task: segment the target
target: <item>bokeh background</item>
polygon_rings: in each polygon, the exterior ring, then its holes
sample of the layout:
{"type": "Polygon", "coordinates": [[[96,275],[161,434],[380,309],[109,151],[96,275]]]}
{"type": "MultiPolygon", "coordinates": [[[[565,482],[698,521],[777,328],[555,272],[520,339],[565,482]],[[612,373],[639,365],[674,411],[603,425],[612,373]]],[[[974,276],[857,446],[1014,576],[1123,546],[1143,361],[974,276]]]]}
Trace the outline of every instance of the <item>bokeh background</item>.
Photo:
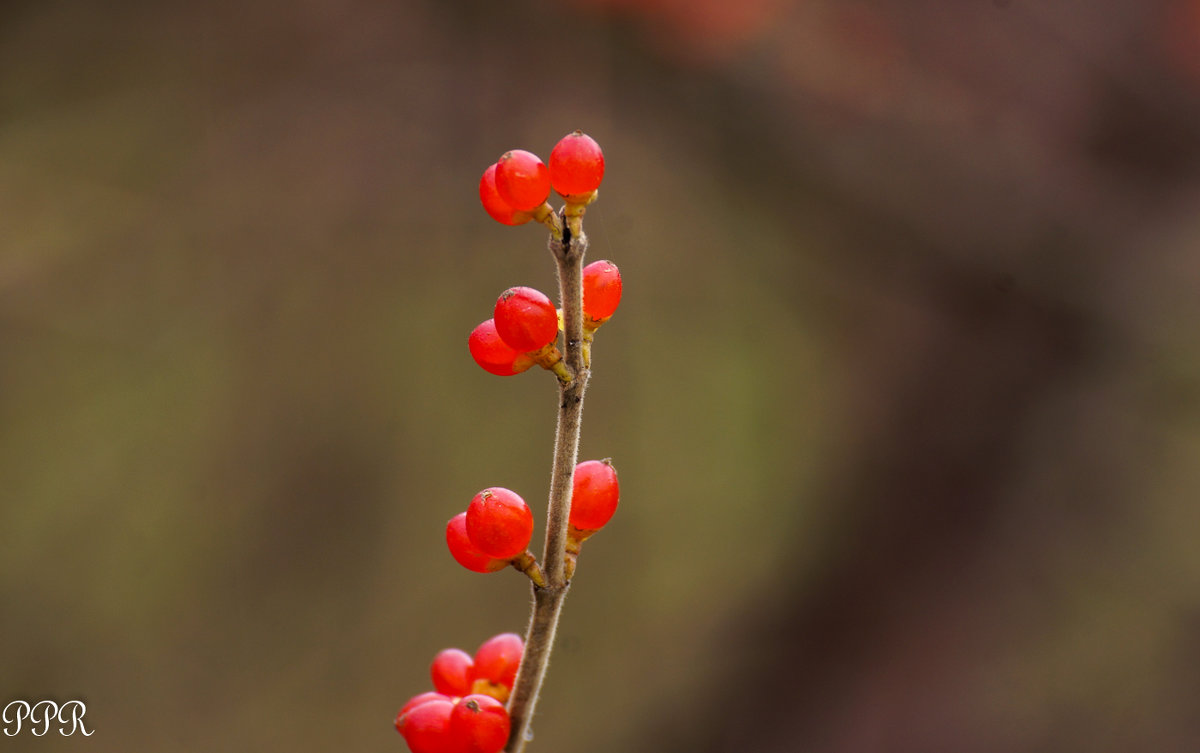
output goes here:
{"type": "Polygon", "coordinates": [[[561,135],[582,127],[604,146],[609,167],[600,200],[586,216],[592,255],[621,265],[626,300],[597,341],[581,454],[615,458],[623,500],[613,524],[585,546],[536,722],[533,751],[880,753],[1200,751],[1200,1],[578,0],[269,0],[234,2],[40,0],[8,3],[0,13],[0,699],[84,699],[92,737],[2,738],[9,751],[403,751],[391,718],[405,699],[426,689],[433,653],[525,627],[528,584],[511,571],[483,577],[458,568],[445,551],[441,527],[483,486],[502,485],[545,499],[555,406],[554,380],[539,372],[500,380],[473,366],[464,339],[502,290],[517,283],[553,290],[554,272],[541,229],[493,224],[477,203],[478,174],[509,147],[547,153],[561,135]]]}

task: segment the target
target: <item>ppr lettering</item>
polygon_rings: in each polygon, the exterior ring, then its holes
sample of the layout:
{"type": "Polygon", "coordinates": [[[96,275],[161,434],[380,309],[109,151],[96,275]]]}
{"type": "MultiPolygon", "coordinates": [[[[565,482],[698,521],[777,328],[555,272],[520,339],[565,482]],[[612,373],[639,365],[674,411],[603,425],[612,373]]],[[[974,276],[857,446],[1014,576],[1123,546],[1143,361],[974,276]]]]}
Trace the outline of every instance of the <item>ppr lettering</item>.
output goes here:
{"type": "Polygon", "coordinates": [[[84,724],[83,718],[86,713],[86,704],[77,700],[72,700],[60,705],[52,700],[41,700],[32,704],[24,700],[14,700],[7,704],[0,716],[4,724],[4,735],[12,737],[26,730],[35,736],[42,736],[48,733],[52,726],[57,726],[59,733],[68,737],[79,731],[85,736],[93,735],[94,730],[89,731],[84,724]]]}

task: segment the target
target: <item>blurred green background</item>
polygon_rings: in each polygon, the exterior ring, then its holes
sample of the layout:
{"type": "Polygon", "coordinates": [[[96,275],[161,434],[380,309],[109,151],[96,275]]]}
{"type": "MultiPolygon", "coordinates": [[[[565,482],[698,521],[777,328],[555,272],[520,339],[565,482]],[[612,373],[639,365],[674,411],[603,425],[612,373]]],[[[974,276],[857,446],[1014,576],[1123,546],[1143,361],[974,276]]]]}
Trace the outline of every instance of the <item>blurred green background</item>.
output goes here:
{"type": "Polygon", "coordinates": [[[446,553],[441,528],[483,486],[510,486],[533,502],[546,496],[555,404],[553,380],[541,372],[499,380],[471,363],[465,337],[507,286],[555,287],[542,230],[497,226],[477,204],[478,175],[507,148],[547,155],[559,136],[582,127],[605,147],[608,169],[600,200],[586,216],[592,254],[621,266],[626,298],[597,341],[581,456],[613,458],[622,475],[622,505],[612,524],[584,548],[530,747],[534,752],[1200,751],[1200,3],[1190,0],[1087,3],[720,0],[158,2],[45,0],[5,5],[0,26],[0,700],[84,699],[92,737],[4,738],[0,748],[27,751],[402,751],[391,717],[407,698],[428,688],[433,653],[525,627],[528,584],[512,571],[482,577],[459,568],[446,553]]]}

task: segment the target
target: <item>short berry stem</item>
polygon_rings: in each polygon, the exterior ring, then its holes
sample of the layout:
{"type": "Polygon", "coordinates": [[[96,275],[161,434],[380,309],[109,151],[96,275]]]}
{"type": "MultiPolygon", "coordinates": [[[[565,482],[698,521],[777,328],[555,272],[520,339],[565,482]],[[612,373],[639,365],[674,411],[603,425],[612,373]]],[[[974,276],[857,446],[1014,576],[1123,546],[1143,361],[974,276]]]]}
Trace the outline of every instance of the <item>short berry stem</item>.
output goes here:
{"type": "Polygon", "coordinates": [[[512,723],[512,732],[506,749],[506,753],[522,753],[529,738],[531,721],[549,661],[561,608],[570,584],[565,564],[574,469],[577,461],[583,403],[589,372],[583,356],[582,265],[587,246],[586,235],[564,226],[563,238],[550,237],[549,247],[557,263],[565,334],[564,364],[572,377],[569,381],[560,381],[559,405],[549,499],[545,550],[543,560],[545,587],[534,586],[532,613],[525,640],[524,654],[508,705],[512,723]]]}
{"type": "Polygon", "coordinates": [[[536,559],[528,550],[523,553],[509,562],[514,568],[528,576],[534,585],[541,587],[546,587],[546,582],[542,570],[536,559]]]}
{"type": "Polygon", "coordinates": [[[531,212],[533,219],[543,224],[550,230],[552,238],[561,240],[563,231],[561,218],[553,211],[548,203],[544,203],[531,212]]]}

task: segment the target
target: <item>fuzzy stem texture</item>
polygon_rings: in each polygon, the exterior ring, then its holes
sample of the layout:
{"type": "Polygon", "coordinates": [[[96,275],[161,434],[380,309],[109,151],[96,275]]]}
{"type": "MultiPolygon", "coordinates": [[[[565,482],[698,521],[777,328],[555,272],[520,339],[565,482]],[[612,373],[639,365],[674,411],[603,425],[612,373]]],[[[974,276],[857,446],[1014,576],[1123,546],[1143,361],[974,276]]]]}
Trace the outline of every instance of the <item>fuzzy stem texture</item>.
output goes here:
{"type": "Polygon", "coordinates": [[[543,559],[545,587],[534,585],[531,617],[525,638],[524,654],[508,704],[513,729],[505,753],[522,753],[531,736],[531,721],[546,672],[563,603],[570,584],[565,563],[574,468],[577,460],[584,395],[589,375],[583,354],[582,268],[587,246],[586,234],[565,228],[561,239],[551,236],[549,247],[557,264],[565,335],[564,362],[572,378],[559,384],[560,394],[548,507],[545,549],[543,559]]]}

